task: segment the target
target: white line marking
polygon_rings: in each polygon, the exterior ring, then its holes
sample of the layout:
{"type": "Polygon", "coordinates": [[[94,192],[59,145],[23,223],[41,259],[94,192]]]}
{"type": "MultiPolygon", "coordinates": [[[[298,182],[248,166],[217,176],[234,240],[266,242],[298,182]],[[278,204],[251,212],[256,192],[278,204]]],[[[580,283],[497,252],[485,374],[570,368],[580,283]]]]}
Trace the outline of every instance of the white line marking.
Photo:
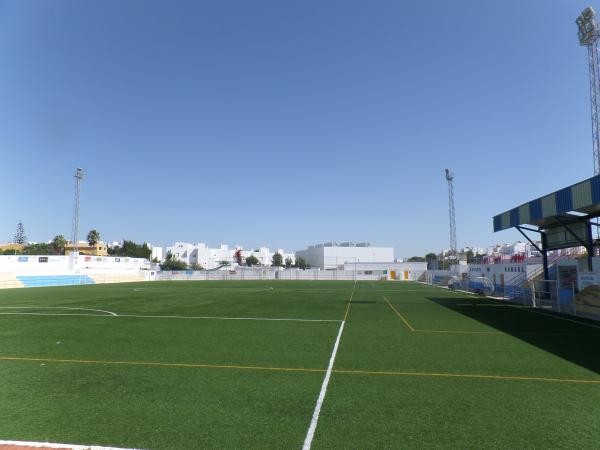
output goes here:
{"type": "Polygon", "coordinates": [[[113,447],[106,447],[91,445],[92,446],[84,445],[62,444],[43,442],[12,441],[6,440],[0,440],[0,445],[21,446],[33,447],[40,448],[56,448],[60,449],[67,448],[73,450],[136,450],[134,449],[128,449],[113,447]]]}
{"type": "Polygon", "coordinates": [[[39,313],[17,312],[0,312],[0,315],[21,315],[44,316],[75,316],[98,317],[140,318],[178,319],[218,320],[240,320],[263,321],[283,321],[306,322],[334,322],[338,323],[342,320],[334,319],[314,319],[292,318],[271,318],[249,317],[229,317],[207,316],[187,316],[165,315],[137,315],[121,314],[107,315],[75,313],[39,313]]]}
{"type": "MultiPolygon", "coordinates": [[[[596,328],[600,328],[600,326],[568,318],[557,315],[545,313],[532,308],[523,308],[527,311],[548,317],[576,323],[580,325],[583,325],[596,328]]],[[[509,305],[509,306],[514,307],[513,305],[509,305]]]]}
{"type": "MultiPolygon", "coordinates": [[[[231,291],[250,292],[264,292],[273,291],[275,287],[255,288],[242,288],[220,287],[208,287],[196,288],[195,286],[194,290],[199,291],[225,290],[231,291]]],[[[133,288],[132,290],[137,292],[149,290],[154,291],[160,291],[169,290],[172,288],[164,287],[158,287],[140,288],[133,288]]],[[[165,280],[168,281],[188,281],[186,280],[165,280]]],[[[190,281],[196,281],[195,279],[190,281]]]]}
{"type": "Polygon", "coordinates": [[[112,316],[116,316],[119,315],[113,312],[104,310],[87,308],[71,307],[51,306],[53,307],[45,306],[0,306],[0,308],[5,309],[59,309],[78,310],[89,311],[100,312],[108,314],[112,316]]]}
{"type": "Polygon", "coordinates": [[[342,321],[340,327],[330,359],[328,368],[322,384],[321,390],[319,394],[310,425],[307,432],[303,447],[303,450],[310,450],[316,429],[321,409],[325,396],[329,381],[332,371],[339,344],[345,323],[345,321],[342,321]]]}
{"type": "Polygon", "coordinates": [[[119,314],[118,317],[146,318],[189,319],[224,320],[242,320],[265,321],[288,321],[311,322],[341,322],[337,319],[314,319],[292,318],[272,318],[250,317],[230,317],[208,316],[189,316],[167,315],[137,315],[119,314]]]}

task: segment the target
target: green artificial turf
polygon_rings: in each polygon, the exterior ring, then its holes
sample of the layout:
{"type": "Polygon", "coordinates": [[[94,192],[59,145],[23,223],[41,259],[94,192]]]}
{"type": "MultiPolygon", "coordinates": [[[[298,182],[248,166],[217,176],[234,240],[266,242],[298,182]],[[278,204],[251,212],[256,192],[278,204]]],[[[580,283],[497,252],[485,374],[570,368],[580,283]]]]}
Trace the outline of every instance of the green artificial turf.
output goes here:
{"type": "Polygon", "coordinates": [[[537,312],[499,302],[413,283],[322,281],[204,281],[196,282],[161,282],[0,290],[0,440],[26,440],[143,448],[302,448],[342,319],[347,317],[312,448],[593,448],[600,440],[600,328],[598,323],[537,312]],[[303,319],[307,321],[277,320],[236,320],[244,318],[265,319],[303,319]]]}

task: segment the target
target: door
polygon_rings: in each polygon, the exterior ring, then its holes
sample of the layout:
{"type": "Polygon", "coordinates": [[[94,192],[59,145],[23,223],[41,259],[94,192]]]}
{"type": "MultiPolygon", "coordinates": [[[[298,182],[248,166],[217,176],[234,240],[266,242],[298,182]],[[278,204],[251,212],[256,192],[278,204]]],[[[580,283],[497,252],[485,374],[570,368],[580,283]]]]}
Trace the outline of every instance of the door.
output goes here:
{"type": "Polygon", "coordinates": [[[391,272],[390,270],[390,279],[395,280],[396,278],[396,271],[392,270],[391,272]]]}
{"type": "Polygon", "coordinates": [[[405,280],[409,280],[409,271],[407,270],[404,271],[404,275],[403,279],[405,280]]]}

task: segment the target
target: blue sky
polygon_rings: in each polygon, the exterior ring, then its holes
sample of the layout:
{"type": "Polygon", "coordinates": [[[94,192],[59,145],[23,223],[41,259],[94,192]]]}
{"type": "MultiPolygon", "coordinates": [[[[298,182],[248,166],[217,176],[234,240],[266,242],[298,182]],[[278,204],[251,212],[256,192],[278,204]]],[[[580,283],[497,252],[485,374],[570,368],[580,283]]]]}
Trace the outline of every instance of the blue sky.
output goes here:
{"type": "Polygon", "coordinates": [[[1,194],[0,241],[10,241],[18,220],[23,220],[29,239],[44,242],[58,233],[70,236],[74,167],[83,167],[86,173],[81,196],[81,238],[93,227],[107,240],[130,239],[166,245],[176,240],[278,247],[295,251],[315,242],[354,240],[395,246],[397,256],[422,255],[448,246],[447,191],[443,168],[454,169],[458,245],[486,245],[519,238],[513,232],[492,233],[492,215],[593,175],[586,50],[578,45],[574,20],[588,2],[554,0],[502,1],[282,1],[68,1],[0,0],[0,190],[1,194]]]}

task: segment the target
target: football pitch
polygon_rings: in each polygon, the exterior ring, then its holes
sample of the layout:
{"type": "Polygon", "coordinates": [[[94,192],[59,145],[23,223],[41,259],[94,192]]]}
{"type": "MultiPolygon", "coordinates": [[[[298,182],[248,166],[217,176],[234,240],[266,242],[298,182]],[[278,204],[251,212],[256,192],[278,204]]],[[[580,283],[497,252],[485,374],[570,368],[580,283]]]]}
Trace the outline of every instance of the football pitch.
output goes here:
{"type": "Polygon", "coordinates": [[[204,281],[196,282],[159,282],[0,290],[0,439],[159,449],[230,448],[315,448],[597,448],[600,437],[600,324],[410,282],[292,281],[204,281]]]}

